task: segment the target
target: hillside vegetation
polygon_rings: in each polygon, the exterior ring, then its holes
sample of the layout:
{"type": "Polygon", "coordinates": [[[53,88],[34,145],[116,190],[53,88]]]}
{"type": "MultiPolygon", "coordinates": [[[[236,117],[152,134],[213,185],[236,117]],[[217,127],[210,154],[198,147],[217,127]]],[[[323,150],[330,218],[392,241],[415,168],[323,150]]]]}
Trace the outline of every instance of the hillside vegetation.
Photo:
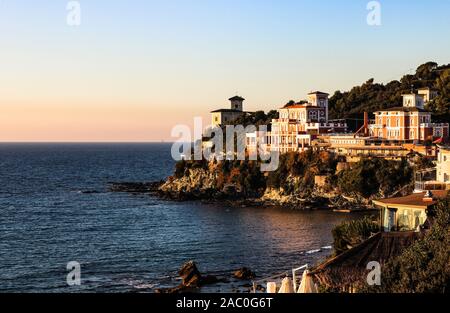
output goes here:
{"type": "Polygon", "coordinates": [[[401,94],[410,93],[412,88],[416,89],[424,87],[430,87],[435,88],[438,92],[438,97],[428,104],[428,109],[433,112],[436,120],[450,121],[450,64],[440,66],[434,62],[429,62],[419,66],[414,75],[405,75],[399,80],[395,80],[385,84],[375,83],[373,78],[368,80],[360,86],[355,86],[349,91],[344,92],[336,91],[329,100],[330,118],[337,119],[356,117],[360,117],[364,112],[372,112],[382,109],[399,106],[402,102],[401,94]]]}

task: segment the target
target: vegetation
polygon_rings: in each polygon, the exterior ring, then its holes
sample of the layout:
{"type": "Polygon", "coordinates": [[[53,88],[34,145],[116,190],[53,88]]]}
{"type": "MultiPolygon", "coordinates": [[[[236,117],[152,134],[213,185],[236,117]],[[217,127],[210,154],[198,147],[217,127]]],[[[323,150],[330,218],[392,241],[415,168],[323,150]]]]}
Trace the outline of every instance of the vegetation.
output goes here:
{"type": "Polygon", "coordinates": [[[425,234],[424,238],[417,241],[411,246],[406,249],[401,255],[385,264],[382,273],[382,285],[378,287],[368,287],[362,292],[404,293],[450,293],[450,287],[450,196],[447,199],[440,202],[432,212],[427,212],[433,221],[433,225],[430,230],[425,234]]]}
{"type": "Polygon", "coordinates": [[[265,177],[261,171],[257,161],[228,161],[226,160],[217,162],[215,168],[215,172],[218,173],[217,185],[217,189],[222,190],[226,185],[231,184],[235,186],[247,196],[261,196],[266,187],[265,177]]]}
{"type": "Polygon", "coordinates": [[[353,195],[362,196],[368,198],[375,195],[388,196],[402,188],[412,183],[413,175],[413,170],[406,160],[400,161],[395,161],[375,158],[373,159],[362,159],[350,168],[342,171],[337,176],[337,186],[342,193],[349,195],[353,195]]]}
{"type": "Polygon", "coordinates": [[[373,78],[368,80],[360,86],[355,86],[351,90],[346,92],[336,91],[329,101],[330,119],[360,117],[365,112],[372,112],[386,108],[400,106],[402,102],[401,98],[402,94],[410,92],[412,88],[417,89],[417,88],[428,87],[435,88],[438,92],[438,97],[428,104],[428,109],[432,111],[436,120],[446,121],[450,120],[450,64],[439,66],[434,62],[428,62],[419,66],[414,75],[405,75],[399,80],[393,80],[385,85],[380,83],[375,83],[373,78]]]}
{"type": "Polygon", "coordinates": [[[408,187],[412,187],[414,169],[429,168],[432,164],[420,157],[416,157],[413,166],[407,160],[396,161],[374,158],[375,159],[364,158],[347,169],[342,170],[336,175],[336,170],[339,159],[335,154],[325,151],[308,150],[301,153],[292,152],[281,155],[278,169],[274,172],[260,173],[260,161],[230,161],[226,160],[209,162],[205,160],[199,161],[181,161],[176,164],[174,177],[180,178],[188,174],[187,169],[199,168],[211,171],[217,175],[217,184],[216,189],[221,190],[227,185],[232,184],[246,195],[261,195],[267,188],[282,189],[285,195],[295,194],[306,195],[314,191],[316,175],[327,176],[327,190],[336,190],[345,195],[353,197],[370,199],[376,197],[392,196],[400,191],[409,191],[408,187]]]}
{"type": "Polygon", "coordinates": [[[246,126],[251,125],[259,126],[264,125],[270,125],[272,120],[278,118],[278,111],[274,110],[270,110],[267,114],[263,111],[250,112],[235,120],[233,124],[246,126]]]}
{"type": "Polygon", "coordinates": [[[345,222],[335,227],[332,231],[334,241],[333,243],[335,255],[338,255],[361,243],[369,238],[373,234],[379,232],[379,227],[377,223],[373,221],[371,217],[367,216],[361,219],[345,222]]]}
{"type": "Polygon", "coordinates": [[[286,193],[303,192],[307,192],[312,190],[314,186],[314,177],[317,175],[322,175],[334,173],[336,169],[337,159],[333,154],[325,151],[318,152],[312,150],[308,150],[302,153],[297,153],[291,152],[280,156],[279,168],[275,172],[270,172],[267,181],[268,187],[275,188],[283,188],[286,193]],[[290,176],[301,178],[294,185],[289,184],[287,178],[290,176]]]}

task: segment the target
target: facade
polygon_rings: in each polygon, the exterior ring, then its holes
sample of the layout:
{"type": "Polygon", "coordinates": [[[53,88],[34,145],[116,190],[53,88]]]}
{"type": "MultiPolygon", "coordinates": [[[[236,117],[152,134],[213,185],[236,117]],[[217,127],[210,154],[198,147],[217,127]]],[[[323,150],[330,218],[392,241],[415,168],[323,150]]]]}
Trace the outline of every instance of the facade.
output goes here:
{"type": "Polygon", "coordinates": [[[327,135],[319,136],[320,141],[324,143],[326,148],[338,155],[345,156],[349,162],[355,162],[359,161],[361,157],[366,157],[383,158],[397,160],[406,157],[410,151],[399,144],[395,145],[391,144],[386,144],[375,141],[370,137],[359,136],[350,134],[333,134],[327,135]]]}
{"type": "Polygon", "coordinates": [[[450,190],[450,147],[438,146],[439,151],[437,155],[436,167],[422,170],[416,171],[415,176],[415,192],[420,192],[430,190],[450,190]]]}
{"type": "Polygon", "coordinates": [[[216,110],[211,112],[211,123],[212,127],[219,127],[225,125],[232,125],[235,120],[243,116],[245,113],[243,110],[243,104],[244,98],[236,96],[229,99],[230,103],[230,109],[222,109],[216,110]]]}
{"type": "Polygon", "coordinates": [[[270,152],[271,140],[271,133],[266,131],[255,131],[257,132],[246,133],[246,147],[247,153],[251,154],[259,152],[260,153],[268,153],[270,152]]]}
{"type": "Polygon", "coordinates": [[[437,97],[438,93],[437,91],[428,87],[424,87],[426,88],[422,88],[418,89],[418,95],[422,97],[425,104],[431,101],[435,98],[437,97]]]}
{"type": "Polygon", "coordinates": [[[300,103],[289,105],[279,109],[279,118],[272,120],[272,148],[281,152],[281,153],[301,151],[307,148],[311,145],[311,141],[318,135],[333,132],[345,132],[347,127],[345,123],[337,122],[336,123],[328,121],[328,94],[318,91],[308,94],[308,101],[305,103],[300,103]]]}
{"type": "Polygon", "coordinates": [[[403,107],[397,107],[375,112],[375,122],[369,126],[371,136],[384,140],[392,141],[411,142],[419,142],[441,138],[448,138],[449,132],[449,123],[431,123],[431,113],[424,109],[425,100],[433,96],[428,94],[432,91],[428,91],[427,95],[411,94],[403,95],[403,107]]]}
{"type": "Polygon", "coordinates": [[[436,191],[429,191],[413,194],[403,197],[385,199],[373,201],[374,205],[382,209],[380,215],[382,228],[385,232],[406,231],[420,231],[427,219],[427,210],[431,208],[436,204],[438,200],[446,197],[448,192],[443,190],[436,191]]]}
{"type": "Polygon", "coordinates": [[[450,187],[450,147],[440,147],[437,160],[436,171],[436,180],[441,183],[443,183],[450,187]]]}

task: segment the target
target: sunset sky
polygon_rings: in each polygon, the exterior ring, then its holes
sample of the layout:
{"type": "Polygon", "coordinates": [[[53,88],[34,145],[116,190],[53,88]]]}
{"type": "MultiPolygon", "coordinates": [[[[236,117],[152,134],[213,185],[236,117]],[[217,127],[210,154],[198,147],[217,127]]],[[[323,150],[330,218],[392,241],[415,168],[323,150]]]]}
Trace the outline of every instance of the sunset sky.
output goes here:
{"type": "Polygon", "coordinates": [[[227,99],[237,93],[246,98],[245,109],[250,111],[277,108],[291,99],[300,100],[311,90],[320,90],[332,93],[337,89],[346,90],[371,78],[383,82],[399,78],[424,62],[450,63],[450,0],[400,0],[380,1],[382,26],[369,26],[366,21],[368,1],[232,0],[191,0],[129,1],[81,0],[81,26],[71,28],[66,22],[68,0],[0,0],[0,141],[171,141],[171,128],[177,124],[192,124],[194,116],[203,116],[209,124],[209,111],[228,106],[227,99]]]}

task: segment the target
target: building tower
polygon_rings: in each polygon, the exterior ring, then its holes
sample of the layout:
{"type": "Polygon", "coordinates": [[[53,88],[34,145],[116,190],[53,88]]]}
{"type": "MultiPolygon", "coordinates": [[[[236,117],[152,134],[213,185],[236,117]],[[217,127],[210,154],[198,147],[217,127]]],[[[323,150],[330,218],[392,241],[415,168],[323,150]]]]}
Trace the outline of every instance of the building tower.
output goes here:
{"type": "Polygon", "coordinates": [[[329,94],[324,92],[316,91],[308,94],[308,102],[313,106],[320,107],[325,109],[325,116],[327,122],[328,120],[328,98],[329,94]]]}
{"type": "Polygon", "coordinates": [[[231,108],[232,110],[241,111],[242,113],[243,109],[243,101],[245,101],[245,99],[239,96],[236,96],[229,99],[229,100],[231,103],[231,108]]]}

